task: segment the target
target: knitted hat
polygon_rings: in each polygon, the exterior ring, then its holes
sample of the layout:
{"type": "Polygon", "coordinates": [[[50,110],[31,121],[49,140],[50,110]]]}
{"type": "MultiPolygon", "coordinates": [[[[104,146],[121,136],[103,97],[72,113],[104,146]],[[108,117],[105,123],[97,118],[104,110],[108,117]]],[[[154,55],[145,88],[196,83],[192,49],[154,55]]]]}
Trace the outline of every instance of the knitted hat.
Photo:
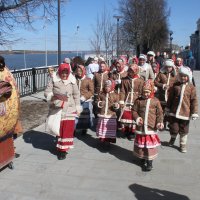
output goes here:
{"type": "Polygon", "coordinates": [[[179,69],[179,74],[183,74],[188,76],[190,84],[191,82],[192,84],[192,72],[190,68],[186,66],[181,66],[179,69]]]}
{"type": "Polygon", "coordinates": [[[155,53],[153,51],[149,51],[148,53],[147,51],[147,55],[154,56],[155,58],[155,53]]]}
{"type": "Polygon", "coordinates": [[[147,59],[145,54],[140,54],[139,57],[139,59],[144,59],[146,62],[147,59]]]}
{"type": "Polygon", "coordinates": [[[166,59],[164,63],[164,66],[169,67],[174,67],[174,61],[171,59],[166,59]]]}

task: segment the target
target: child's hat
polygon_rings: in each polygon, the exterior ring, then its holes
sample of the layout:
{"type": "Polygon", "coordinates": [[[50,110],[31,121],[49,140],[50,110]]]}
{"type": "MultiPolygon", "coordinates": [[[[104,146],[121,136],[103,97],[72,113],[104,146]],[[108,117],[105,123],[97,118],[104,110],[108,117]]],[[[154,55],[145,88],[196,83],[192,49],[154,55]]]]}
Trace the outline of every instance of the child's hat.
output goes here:
{"type": "Polygon", "coordinates": [[[179,69],[179,74],[183,74],[188,76],[190,84],[192,81],[192,72],[190,68],[186,66],[181,66],[179,69]]]}

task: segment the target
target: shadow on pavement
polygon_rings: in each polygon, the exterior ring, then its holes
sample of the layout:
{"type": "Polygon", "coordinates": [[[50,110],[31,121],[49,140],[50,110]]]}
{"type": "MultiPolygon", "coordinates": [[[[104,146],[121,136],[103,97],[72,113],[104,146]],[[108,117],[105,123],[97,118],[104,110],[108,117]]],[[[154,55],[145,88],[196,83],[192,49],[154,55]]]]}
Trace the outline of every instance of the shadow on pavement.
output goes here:
{"type": "Polygon", "coordinates": [[[56,155],[56,138],[53,136],[46,133],[32,130],[30,131],[28,131],[23,134],[23,138],[26,143],[28,143],[32,144],[33,147],[39,149],[49,151],[51,154],[56,155]]]}
{"type": "Polygon", "coordinates": [[[108,153],[114,156],[120,160],[122,160],[136,165],[140,166],[140,161],[136,158],[133,156],[133,152],[129,150],[111,143],[110,146],[106,146],[101,143],[97,138],[95,138],[88,134],[84,135],[78,134],[76,134],[76,138],[80,140],[89,146],[98,150],[103,153],[108,153]]]}
{"type": "Polygon", "coordinates": [[[169,146],[168,142],[166,141],[161,141],[161,145],[169,148],[173,148],[179,151],[180,151],[180,148],[178,146],[172,145],[174,146],[169,146]]]}
{"type": "Polygon", "coordinates": [[[146,187],[138,184],[133,184],[129,186],[130,190],[134,193],[136,198],[139,200],[190,200],[187,196],[183,195],[168,191],[164,190],[158,190],[160,189],[146,187]]]}

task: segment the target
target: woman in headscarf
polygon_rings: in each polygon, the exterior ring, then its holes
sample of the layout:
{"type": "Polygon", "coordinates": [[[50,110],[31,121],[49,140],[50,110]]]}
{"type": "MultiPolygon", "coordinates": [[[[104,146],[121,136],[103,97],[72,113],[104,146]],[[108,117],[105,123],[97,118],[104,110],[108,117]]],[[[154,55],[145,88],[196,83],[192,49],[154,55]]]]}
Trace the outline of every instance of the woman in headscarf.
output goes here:
{"type": "Polygon", "coordinates": [[[79,91],[80,91],[80,97],[81,105],[83,110],[80,115],[77,119],[76,129],[78,129],[82,131],[82,135],[86,133],[88,128],[92,126],[91,110],[92,112],[91,106],[92,98],[94,94],[94,87],[93,83],[91,79],[86,77],[86,71],[84,66],[82,65],[78,65],[75,73],[76,75],[76,79],[79,91]]]}
{"type": "Polygon", "coordinates": [[[71,148],[73,148],[73,140],[74,134],[73,136],[75,125],[75,117],[80,114],[81,110],[80,101],[80,95],[78,87],[76,81],[75,77],[71,74],[70,70],[70,66],[67,62],[59,65],[58,72],[53,74],[52,81],[50,81],[46,89],[44,94],[50,104],[49,118],[56,116],[54,123],[51,123],[51,119],[47,125],[51,132],[57,135],[57,139],[58,139],[56,147],[57,147],[57,155],[59,160],[62,160],[66,158],[67,151],[71,148]]]}

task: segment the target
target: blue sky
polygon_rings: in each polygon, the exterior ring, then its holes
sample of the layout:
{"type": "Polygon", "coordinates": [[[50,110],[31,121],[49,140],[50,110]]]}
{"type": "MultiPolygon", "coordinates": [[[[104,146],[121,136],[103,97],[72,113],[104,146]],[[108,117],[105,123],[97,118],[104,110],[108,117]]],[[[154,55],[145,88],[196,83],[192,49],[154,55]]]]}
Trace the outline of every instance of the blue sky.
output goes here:
{"type": "MultiPolygon", "coordinates": [[[[91,50],[90,39],[93,35],[92,25],[95,25],[97,16],[97,13],[101,14],[105,6],[110,11],[111,15],[117,14],[118,0],[70,0],[67,4],[63,5],[61,11],[62,15],[61,22],[62,46],[62,50],[75,50],[73,51],[91,50]],[[76,33],[77,25],[79,25],[78,34],[76,33]]],[[[200,0],[167,0],[168,6],[171,10],[171,13],[169,19],[170,30],[174,31],[173,32],[173,43],[177,44],[181,46],[185,46],[189,44],[190,39],[190,35],[195,32],[196,28],[196,23],[200,16],[200,0]]],[[[16,29],[14,33],[16,38],[22,38],[23,40],[11,46],[0,47],[0,49],[8,49],[45,50],[45,37],[46,39],[46,46],[47,50],[57,50],[57,22],[55,21],[50,24],[46,22],[46,37],[45,34],[44,21],[36,20],[34,27],[38,30],[34,31],[30,31],[21,29],[16,29]]]]}

